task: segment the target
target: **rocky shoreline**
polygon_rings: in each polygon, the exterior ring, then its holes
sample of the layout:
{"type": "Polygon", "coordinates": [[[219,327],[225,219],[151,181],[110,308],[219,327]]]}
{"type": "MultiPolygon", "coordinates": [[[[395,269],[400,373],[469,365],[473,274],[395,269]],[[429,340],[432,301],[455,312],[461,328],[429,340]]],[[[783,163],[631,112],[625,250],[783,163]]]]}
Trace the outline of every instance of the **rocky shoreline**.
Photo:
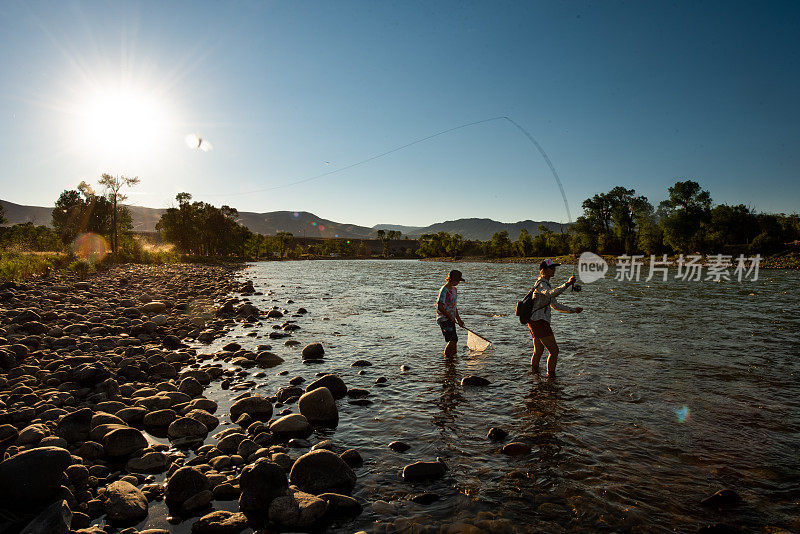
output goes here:
{"type": "MultiPolygon", "coordinates": [[[[270,368],[283,362],[266,344],[251,352],[232,342],[214,354],[202,354],[202,347],[240,323],[255,328],[267,320],[281,320],[285,314],[300,318],[307,310],[258,309],[245,296],[257,295],[251,282],[236,282],[236,267],[188,265],[146,266],[117,266],[83,281],[66,272],[20,284],[7,282],[0,289],[0,532],[100,534],[106,532],[156,534],[170,531],[159,529],[137,530],[136,525],[144,525],[153,502],[167,503],[170,523],[196,534],[307,530],[360,514],[362,505],[349,495],[357,481],[353,469],[363,461],[356,450],[336,451],[330,440],[308,442],[316,427],[334,424],[338,418],[336,400],[346,396],[368,402],[336,375],[322,375],[303,389],[298,376],[270,397],[253,393],[254,379],[265,374],[251,367],[270,368]],[[244,390],[225,413],[218,413],[218,405],[203,392],[214,381],[223,389],[244,390]],[[232,501],[239,511],[215,509],[215,502],[232,501]]],[[[266,336],[275,341],[287,337],[300,326],[287,317],[266,336]]],[[[320,360],[325,356],[322,344],[312,343],[302,350],[303,360],[320,360]]],[[[428,476],[425,466],[411,468],[408,476],[428,476]]],[[[445,466],[434,465],[437,477],[445,466]]]]}

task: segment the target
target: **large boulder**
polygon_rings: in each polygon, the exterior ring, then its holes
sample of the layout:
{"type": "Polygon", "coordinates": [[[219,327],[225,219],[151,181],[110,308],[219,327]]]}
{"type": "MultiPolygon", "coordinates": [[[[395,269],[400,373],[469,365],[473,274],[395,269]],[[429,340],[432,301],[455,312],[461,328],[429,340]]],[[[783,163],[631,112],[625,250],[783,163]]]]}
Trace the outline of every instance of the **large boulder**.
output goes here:
{"type": "Polygon", "coordinates": [[[338,420],[338,410],[333,396],[330,391],[325,387],[321,387],[308,392],[302,395],[298,402],[298,407],[301,415],[305,416],[308,421],[312,423],[336,423],[338,420]]]}
{"type": "Polygon", "coordinates": [[[66,500],[59,500],[47,507],[24,528],[19,534],[68,534],[70,531],[71,520],[73,515],[66,500]]]}
{"type": "Polygon", "coordinates": [[[269,431],[275,436],[282,439],[297,438],[306,438],[313,433],[313,428],[305,417],[300,414],[289,414],[272,422],[269,427],[269,431]]]}
{"type": "Polygon", "coordinates": [[[205,474],[198,470],[190,466],[185,466],[175,471],[167,482],[165,494],[165,499],[169,502],[181,504],[188,500],[192,497],[204,491],[208,490],[209,486],[208,480],[205,474]]]}
{"type": "Polygon", "coordinates": [[[151,451],[140,457],[132,458],[126,463],[126,469],[131,472],[140,473],[160,473],[166,471],[170,464],[170,458],[164,452],[158,451],[151,451]]]}
{"type": "Polygon", "coordinates": [[[339,399],[345,397],[348,389],[343,380],[339,376],[332,374],[327,374],[310,383],[306,388],[306,392],[323,387],[327,388],[331,393],[335,399],[339,399]]]}
{"type": "Polygon", "coordinates": [[[328,505],[326,501],[315,496],[301,491],[297,491],[276,498],[269,504],[269,520],[281,526],[290,529],[305,529],[320,521],[325,514],[328,505]]]}
{"type": "Polygon", "coordinates": [[[147,441],[142,432],[134,428],[125,426],[118,426],[103,436],[103,445],[106,455],[110,457],[123,457],[130,456],[147,447],[147,441]]]}
{"type": "Polygon", "coordinates": [[[302,350],[302,360],[310,360],[322,359],[324,355],[324,349],[321,343],[316,342],[305,346],[302,350]]]}
{"type": "Polygon", "coordinates": [[[255,419],[263,421],[267,421],[272,417],[273,409],[271,402],[266,398],[257,394],[250,397],[241,398],[233,404],[230,409],[231,419],[235,422],[242,414],[246,413],[255,419]]]}
{"type": "Polygon", "coordinates": [[[141,312],[149,314],[159,314],[163,313],[166,309],[166,304],[162,302],[158,301],[153,301],[145,304],[139,308],[141,312]]]}
{"type": "Polygon", "coordinates": [[[172,422],[169,426],[167,432],[170,439],[175,440],[182,438],[205,438],[208,432],[207,427],[201,422],[193,418],[187,417],[181,417],[172,422]]]}
{"type": "Polygon", "coordinates": [[[222,510],[218,510],[205,515],[193,524],[191,530],[192,534],[238,534],[247,528],[247,517],[242,513],[238,513],[222,510]]]}
{"type": "Polygon", "coordinates": [[[137,520],[145,517],[148,512],[148,503],[147,499],[141,491],[135,486],[123,480],[119,480],[109,485],[106,489],[103,495],[104,503],[104,508],[109,519],[113,521],[127,522],[137,520]]]}
{"type": "Polygon", "coordinates": [[[0,463],[0,501],[0,506],[12,510],[38,508],[41,504],[51,502],[59,492],[65,468],[72,463],[72,458],[68,450],[58,447],[41,447],[22,452],[5,460],[0,463]]]}
{"type": "Polygon", "coordinates": [[[352,469],[336,454],[328,450],[320,449],[305,454],[296,460],[291,469],[289,477],[292,484],[297,486],[300,490],[314,494],[329,493],[337,493],[350,494],[356,482],[356,476],[352,469]]]}
{"type": "Polygon", "coordinates": [[[55,435],[63,438],[70,443],[85,441],[88,439],[93,412],[90,408],[83,408],[63,416],[59,421],[55,430],[55,435]]]}
{"type": "Polygon", "coordinates": [[[240,476],[240,487],[242,492],[239,499],[239,509],[244,512],[266,510],[272,500],[285,492],[288,487],[287,477],[283,468],[265,458],[261,458],[254,463],[244,468],[240,476]]]}
{"type": "Polygon", "coordinates": [[[104,381],[111,376],[110,371],[100,363],[86,363],[79,366],[74,373],[74,379],[80,384],[86,386],[92,386],[104,381]]]}

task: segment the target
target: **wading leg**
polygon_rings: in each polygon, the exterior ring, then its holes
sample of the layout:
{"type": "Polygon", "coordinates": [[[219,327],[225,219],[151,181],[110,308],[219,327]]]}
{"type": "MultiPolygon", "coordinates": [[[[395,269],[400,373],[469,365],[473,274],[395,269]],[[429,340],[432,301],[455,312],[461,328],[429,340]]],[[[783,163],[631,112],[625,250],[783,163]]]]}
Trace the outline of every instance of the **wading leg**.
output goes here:
{"type": "Polygon", "coordinates": [[[455,355],[457,351],[457,342],[455,341],[451,341],[447,343],[447,344],[444,351],[444,355],[448,357],[451,357],[455,355]]]}
{"type": "Polygon", "coordinates": [[[559,349],[554,336],[549,336],[541,339],[541,343],[547,348],[549,354],[548,356],[547,363],[548,377],[553,378],[555,375],[555,370],[558,357],[559,349]]]}
{"type": "Polygon", "coordinates": [[[539,367],[540,359],[544,351],[545,347],[539,338],[534,337],[533,340],[534,348],[534,352],[531,359],[531,368],[534,373],[538,373],[539,367]]]}

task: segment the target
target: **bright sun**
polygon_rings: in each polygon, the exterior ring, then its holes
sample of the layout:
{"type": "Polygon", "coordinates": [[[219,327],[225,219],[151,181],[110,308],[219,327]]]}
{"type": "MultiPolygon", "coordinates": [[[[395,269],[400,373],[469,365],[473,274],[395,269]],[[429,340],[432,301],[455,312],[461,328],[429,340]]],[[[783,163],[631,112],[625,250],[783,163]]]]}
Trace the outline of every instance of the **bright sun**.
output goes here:
{"type": "Polygon", "coordinates": [[[159,100],[145,93],[126,90],[98,91],[88,98],[84,105],[78,121],[79,137],[87,150],[94,156],[109,158],[117,161],[135,159],[147,159],[163,145],[168,131],[169,123],[165,107],[159,100]]]}

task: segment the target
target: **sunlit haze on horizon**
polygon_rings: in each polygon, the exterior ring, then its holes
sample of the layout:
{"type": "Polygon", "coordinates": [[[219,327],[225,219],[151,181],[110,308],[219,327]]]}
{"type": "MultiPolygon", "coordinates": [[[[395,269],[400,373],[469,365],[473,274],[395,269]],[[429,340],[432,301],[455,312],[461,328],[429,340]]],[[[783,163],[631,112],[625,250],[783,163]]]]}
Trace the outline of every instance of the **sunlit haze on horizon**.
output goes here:
{"type": "Polygon", "coordinates": [[[505,121],[491,121],[462,128],[350,168],[344,168],[452,127],[506,115],[530,131],[547,153],[562,179],[573,217],[580,214],[583,199],[621,184],[658,203],[675,180],[692,179],[710,191],[715,203],[743,203],[759,211],[797,212],[799,195],[800,81],[800,8],[796,3],[534,2],[509,3],[407,2],[396,4],[368,2],[8,2],[0,3],[0,147],[0,198],[17,204],[51,206],[61,192],[84,180],[95,185],[103,172],[139,177],[142,182],[128,191],[130,203],[159,209],[175,204],[174,195],[185,190],[197,200],[253,212],[306,211],[330,220],[367,226],[384,223],[418,226],[465,217],[484,217],[507,222],[529,219],[567,222],[558,187],[545,161],[521,132],[505,121]]]}

